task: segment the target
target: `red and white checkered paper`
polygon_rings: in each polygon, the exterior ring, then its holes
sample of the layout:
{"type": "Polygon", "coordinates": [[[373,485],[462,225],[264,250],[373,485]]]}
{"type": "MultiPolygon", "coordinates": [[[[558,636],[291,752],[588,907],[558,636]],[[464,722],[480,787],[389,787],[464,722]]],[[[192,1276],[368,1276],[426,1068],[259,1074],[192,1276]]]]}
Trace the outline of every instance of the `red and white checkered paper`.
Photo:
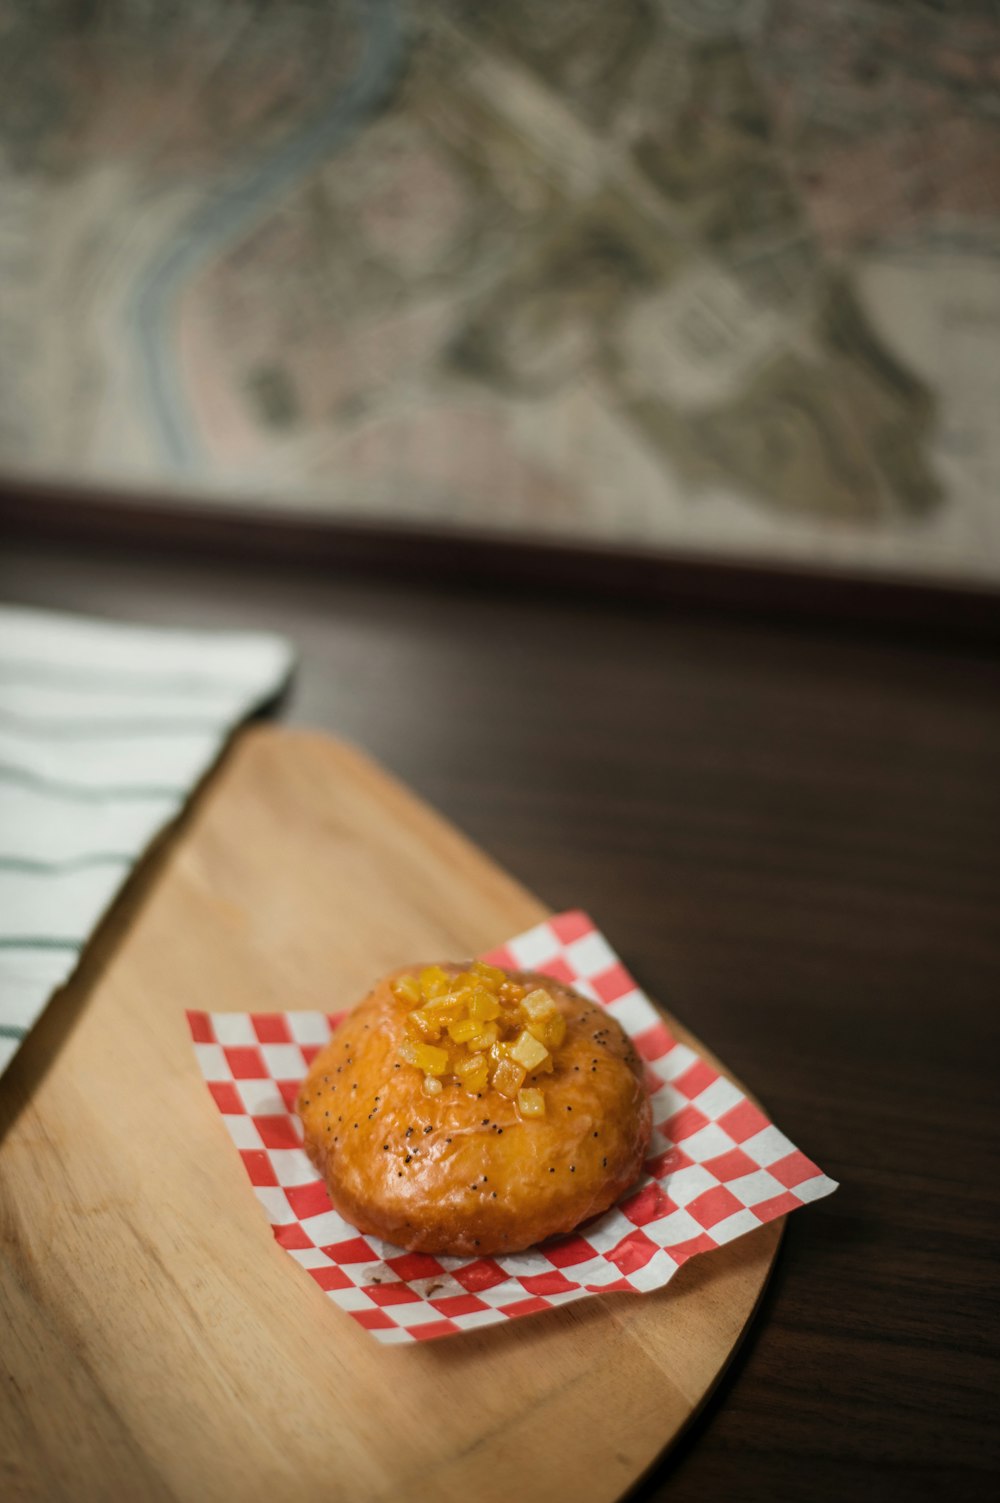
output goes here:
{"type": "Polygon", "coordinates": [[[606,1008],[629,1034],[643,1059],[653,1110],[653,1136],[641,1179],[611,1210],[568,1235],[518,1254],[475,1258],[414,1254],[359,1231],[340,1216],[302,1147],[302,1128],[293,1108],[301,1080],[343,1013],[296,1012],[280,1014],[188,1013],[199,1065],[277,1240],[333,1300],[383,1343],[425,1340],[517,1318],[594,1294],[622,1291],[641,1293],[665,1285],[689,1257],[713,1249],[837,1188],[734,1084],[686,1045],[677,1041],[587,915],[572,911],[538,925],[484,958],[506,968],[536,970],[567,983],[606,1008]]]}

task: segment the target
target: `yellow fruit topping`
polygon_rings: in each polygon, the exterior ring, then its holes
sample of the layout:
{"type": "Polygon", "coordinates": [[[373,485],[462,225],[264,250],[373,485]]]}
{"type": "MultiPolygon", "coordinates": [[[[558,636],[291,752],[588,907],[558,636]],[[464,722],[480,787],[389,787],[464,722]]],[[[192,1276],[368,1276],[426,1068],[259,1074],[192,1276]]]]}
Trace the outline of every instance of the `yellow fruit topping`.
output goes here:
{"type": "Polygon", "coordinates": [[[408,1063],[415,1065],[429,1075],[438,1076],[444,1073],[448,1064],[448,1052],[444,1049],[412,1040],[404,1040],[399,1051],[402,1058],[408,1063]]]}
{"type": "Polygon", "coordinates": [[[559,1047],[564,1040],[566,1032],[566,1023],[561,1014],[557,1013],[554,1017],[547,1019],[540,1023],[530,1023],[528,1030],[530,1034],[550,1052],[559,1047]]]}
{"type": "Polygon", "coordinates": [[[407,1036],[399,1048],[400,1059],[424,1072],[424,1092],[433,1098],[441,1094],[446,1083],[456,1083],[468,1093],[479,1094],[489,1086],[516,1104],[524,1119],[545,1116],[545,1093],[533,1082],[536,1075],[553,1072],[554,1054],[566,1037],[566,1022],[553,996],[544,987],[527,988],[507,976],[501,969],[477,961],[468,970],[451,977],[441,966],[426,967],[418,976],[407,975],[392,981],[393,996],[407,1004],[407,1036]]]}
{"type": "Polygon", "coordinates": [[[416,1036],[428,1042],[435,1042],[440,1036],[443,1024],[440,1012],[436,1014],[427,1009],[417,1009],[408,1014],[409,1021],[416,1036]]]}
{"type": "Polygon", "coordinates": [[[507,974],[499,968],[477,960],[472,963],[470,969],[473,974],[482,979],[494,989],[501,987],[508,982],[507,974]]]}
{"type": "Polygon", "coordinates": [[[466,1043],[480,1034],[480,1022],[473,1018],[468,1017],[454,1020],[448,1024],[448,1033],[456,1043],[466,1043]]]}
{"type": "Polygon", "coordinates": [[[433,966],[422,971],[419,978],[420,989],[424,998],[428,1000],[438,997],[449,991],[452,984],[451,979],[445,971],[439,966],[433,966]]]}
{"type": "Polygon", "coordinates": [[[526,1069],[511,1058],[505,1058],[497,1065],[493,1075],[493,1084],[497,1091],[509,1099],[515,1098],[526,1076],[526,1069]]]}
{"type": "Polygon", "coordinates": [[[544,1020],[558,1014],[558,1008],[550,994],[542,989],[534,989],[523,997],[520,1004],[523,1011],[531,1022],[544,1020]]]}
{"type": "Polygon", "coordinates": [[[501,1005],[497,998],[484,990],[480,990],[473,993],[469,999],[468,1006],[469,1017],[482,1021],[488,1021],[498,1018],[502,1011],[501,1005]]]}
{"type": "Polygon", "coordinates": [[[472,1092],[478,1092],[485,1088],[488,1082],[488,1065],[484,1055],[469,1055],[456,1061],[455,1072],[465,1089],[472,1092]]]}
{"type": "Polygon", "coordinates": [[[496,1022],[479,1023],[477,1034],[468,1040],[468,1047],[474,1051],[486,1050],[492,1047],[499,1039],[499,1028],[496,1022]]]}
{"type": "Polygon", "coordinates": [[[525,1029],[519,1036],[511,1049],[511,1058],[515,1060],[527,1070],[535,1070],[546,1063],[548,1056],[548,1050],[531,1034],[525,1029]]]}
{"type": "Polygon", "coordinates": [[[392,991],[397,998],[415,1006],[419,1005],[422,999],[422,992],[418,980],[412,976],[405,976],[396,980],[392,984],[392,991]]]}

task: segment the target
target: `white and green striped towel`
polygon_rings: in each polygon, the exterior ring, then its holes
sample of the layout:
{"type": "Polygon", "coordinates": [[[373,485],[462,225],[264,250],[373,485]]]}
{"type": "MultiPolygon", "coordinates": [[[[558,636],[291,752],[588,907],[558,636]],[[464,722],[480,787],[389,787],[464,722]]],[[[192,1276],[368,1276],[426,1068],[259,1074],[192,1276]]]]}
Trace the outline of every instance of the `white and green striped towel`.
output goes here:
{"type": "Polygon", "coordinates": [[[289,644],[277,636],[245,633],[200,633],[135,627],[17,608],[0,608],[0,1074],[53,993],[73,972],[85,942],[151,841],[176,815],[217,756],[235,725],[280,691],[290,672],[292,653],[289,644]]]}

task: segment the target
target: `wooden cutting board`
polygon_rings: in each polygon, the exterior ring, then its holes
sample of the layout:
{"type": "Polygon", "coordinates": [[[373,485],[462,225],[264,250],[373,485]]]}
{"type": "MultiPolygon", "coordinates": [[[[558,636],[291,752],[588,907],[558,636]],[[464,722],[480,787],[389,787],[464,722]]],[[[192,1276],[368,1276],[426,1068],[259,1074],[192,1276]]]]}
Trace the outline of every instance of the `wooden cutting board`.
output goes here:
{"type": "Polygon", "coordinates": [[[332,1009],[361,996],[374,975],[417,958],[459,956],[487,949],[545,917],[547,910],[432,812],[353,749],[317,735],[263,728],[243,734],[177,829],[150,858],[94,941],[76,978],[54,1001],[0,1084],[0,1211],[4,1253],[0,1275],[0,1493],[7,1499],[167,1500],[320,1503],[612,1500],[632,1485],[697,1411],[725,1367],[757,1305],[782,1233],[778,1222],[686,1265],[668,1288],[644,1296],[600,1296],[510,1324],[411,1347],[382,1347],[332,1304],[273,1240],[195,1066],[183,1010],[332,1009]]]}

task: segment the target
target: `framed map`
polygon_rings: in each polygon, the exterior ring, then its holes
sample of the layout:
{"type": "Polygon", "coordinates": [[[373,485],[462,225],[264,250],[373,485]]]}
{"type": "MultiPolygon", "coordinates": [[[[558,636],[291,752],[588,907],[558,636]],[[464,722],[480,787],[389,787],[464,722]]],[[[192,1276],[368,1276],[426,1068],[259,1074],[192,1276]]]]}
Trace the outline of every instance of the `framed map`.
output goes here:
{"type": "Polygon", "coordinates": [[[0,0],[0,473],[99,488],[131,505],[147,490],[202,504],[464,528],[996,584],[1000,566],[1000,20],[988,0],[951,7],[905,0],[607,0],[357,0],[0,0]]]}

